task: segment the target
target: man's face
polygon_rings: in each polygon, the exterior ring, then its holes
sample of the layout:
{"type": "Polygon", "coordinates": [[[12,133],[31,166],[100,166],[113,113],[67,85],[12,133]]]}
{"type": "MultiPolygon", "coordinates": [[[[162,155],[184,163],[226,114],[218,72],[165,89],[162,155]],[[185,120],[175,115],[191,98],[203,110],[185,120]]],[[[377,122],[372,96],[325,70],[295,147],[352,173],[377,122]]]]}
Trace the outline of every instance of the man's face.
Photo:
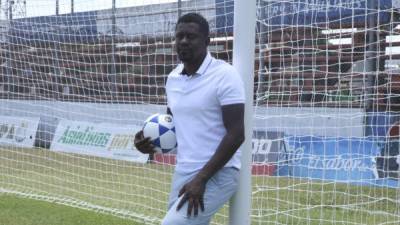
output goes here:
{"type": "Polygon", "coordinates": [[[175,45],[178,56],[181,61],[185,63],[195,63],[199,61],[204,59],[202,58],[207,51],[208,39],[204,34],[200,32],[199,25],[196,23],[179,23],[176,28],[175,35],[175,45]]]}

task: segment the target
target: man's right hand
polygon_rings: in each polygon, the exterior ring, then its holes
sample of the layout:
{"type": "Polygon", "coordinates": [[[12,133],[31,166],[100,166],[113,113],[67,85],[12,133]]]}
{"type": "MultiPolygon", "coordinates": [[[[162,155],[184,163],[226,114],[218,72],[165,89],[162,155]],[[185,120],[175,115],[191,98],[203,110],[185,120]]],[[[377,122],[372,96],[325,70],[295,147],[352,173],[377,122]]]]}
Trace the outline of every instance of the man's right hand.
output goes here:
{"type": "Polygon", "coordinates": [[[155,153],[154,146],[151,142],[151,141],[149,137],[145,138],[143,134],[143,131],[141,130],[135,134],[134,144],[137,149],[141,152],[145,154],[150,154],[155,153]]]}

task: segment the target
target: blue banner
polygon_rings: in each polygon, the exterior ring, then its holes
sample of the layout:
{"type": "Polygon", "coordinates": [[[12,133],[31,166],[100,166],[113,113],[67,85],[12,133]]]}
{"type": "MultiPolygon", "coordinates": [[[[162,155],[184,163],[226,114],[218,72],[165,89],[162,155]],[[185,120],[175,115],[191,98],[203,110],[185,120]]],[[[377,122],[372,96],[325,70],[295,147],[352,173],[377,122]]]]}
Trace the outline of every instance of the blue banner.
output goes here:
{"type": "Polygon", "coordinates": [[[385,177],[381,177],[378,171],[377,160],[381,152],[381,147],[377,145],[374,140],[367,138],[325,138],[309,136],[303,137],[289,137],[285,140],[287,145],[286,152],[281,153],[278,175],[283,175],[316,179],[324,181],[332,181],[356,184],[369,185],[380,185],[392,187],[399,187],[398,180],[385,177]]]}
{"type": "MultiPolygon", "coordinates": [[[[367,0],[289,0],[285,1],[277,0],[270,0],[268,1],[262,1],[258,13],[258,18],[270,27],[270,29],[280,29],[286,26],[315,26],[329,24],[354,24],[359,23],[366,24],[368,17],[367,15],[379,18],[378,23],[381,24],[388,23],[391,18],[391,9],[397,6],[392,5],[392,0],[380,0],[376,2],[376,9],[368,9],[367,0]]],[[[222,33],[229,32],[233,32],[233,12],[234,0],[216,0],[216,18],[217,32],[222,33]]]]}
{"type": "Polygon", "coordinates": [[[9,32],[9,41],[13,43],[24,44],[29,41],[61,42],[94,42],[97,38],[97,11],[92,11],[90,12],[82,12],[70,14],[66,14],[57,16],[46,16],[25,18],[12,20],[9,32]]]}
{"type": "Polygon", "coordinates": [[[366,136],[370,136],[384,141],[387,137],[388,132],[390,128],[395,122],[400,121],[400,114],[395,112],[367,112],[366,117],[367,126],[366,129],[366,136]]]}

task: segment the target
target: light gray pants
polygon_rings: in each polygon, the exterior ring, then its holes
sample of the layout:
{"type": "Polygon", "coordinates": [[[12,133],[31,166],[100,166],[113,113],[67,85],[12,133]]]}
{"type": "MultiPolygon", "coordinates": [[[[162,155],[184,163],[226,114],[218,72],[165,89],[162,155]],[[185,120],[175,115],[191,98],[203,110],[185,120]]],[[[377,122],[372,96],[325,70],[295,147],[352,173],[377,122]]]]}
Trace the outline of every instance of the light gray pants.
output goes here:
{"type": "Polygon", "coordinates": [[[193,216],[193,210],[190,218],[187,214],[187,201],[184,205],[178,212],[176,209],[180,199],[178,196],[180,189],[196,175],[198,171],[188,174],[184,174],[177,172],[174,173],[167,214],[166,215],[163,220],[162,225],[208,225],[210,222],[212,217],[232,196],[236,191],[238,186],[239,172],[236,168],[228,167],[224,167],[213,176],[207,183],[205,193],[203,197],[205,210],[201,211],[199,206],[199,212],[197,216],[193,216]]]}

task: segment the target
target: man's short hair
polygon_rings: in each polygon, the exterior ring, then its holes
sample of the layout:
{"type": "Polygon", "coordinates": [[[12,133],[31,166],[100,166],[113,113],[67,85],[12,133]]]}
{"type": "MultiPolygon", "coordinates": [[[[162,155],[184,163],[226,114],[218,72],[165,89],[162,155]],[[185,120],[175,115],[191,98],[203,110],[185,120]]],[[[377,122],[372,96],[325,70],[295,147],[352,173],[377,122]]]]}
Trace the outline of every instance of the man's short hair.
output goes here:
{"type": "Polygon", "coordinates": [[[209,25],[207,20],[201,15],[197,13],[189,13],[180,17],[177,22],[176,26],[180,23],[194,23],[198,24],[201,32],[207,37],[209,36],[209,25]]]}

